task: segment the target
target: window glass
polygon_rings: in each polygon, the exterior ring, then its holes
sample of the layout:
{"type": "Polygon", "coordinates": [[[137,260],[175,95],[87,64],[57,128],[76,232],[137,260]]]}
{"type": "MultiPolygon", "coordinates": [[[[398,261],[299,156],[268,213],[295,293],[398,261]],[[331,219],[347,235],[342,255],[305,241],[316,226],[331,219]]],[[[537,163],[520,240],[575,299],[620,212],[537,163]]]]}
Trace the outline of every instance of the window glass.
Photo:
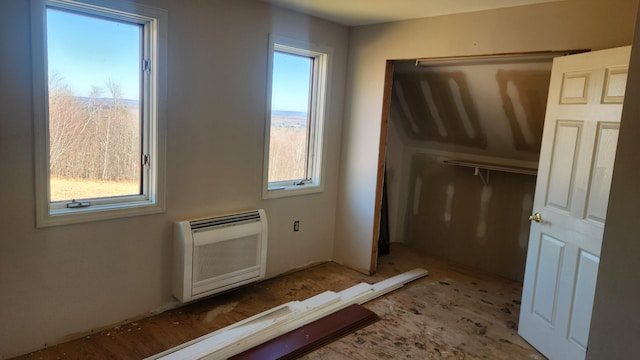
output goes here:
{"type": "Polygon", "coordinates": [[[313,58],[280,52],[275,52],[273,62],[272,92],[268,182],[303,180],[308,178],[308,170],[310,115],[310,105],[313,58]]]}
{"type": "Polygon", "coordinates": [[[48,75],[50,198],[51,202],[140,194],[142,190],[141,143],[141,80],[142,26],[54,8],[47,8],[47,47],[48,75]]]}

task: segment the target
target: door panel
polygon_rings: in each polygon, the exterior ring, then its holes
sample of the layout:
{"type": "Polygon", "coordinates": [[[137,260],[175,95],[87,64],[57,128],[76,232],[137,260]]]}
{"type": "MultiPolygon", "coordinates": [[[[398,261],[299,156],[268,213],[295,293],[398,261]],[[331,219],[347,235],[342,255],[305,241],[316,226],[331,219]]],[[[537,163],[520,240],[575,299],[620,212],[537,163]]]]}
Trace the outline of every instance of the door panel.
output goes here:
{"type": "Polygon", "coordinates": [[[584,251],[580,251],[576,281],[576,288],[573,299],[571,321],[569,331],[569,339],[571,340],[586,351],[589,331],[589,321],[592,309],[599,261],[599,257],[584,251]]]}
{"type": "Polygon", "coordinates": [[[622,104],[624,99],[624,94],[627,80],[628,66],[621,66],[619,67],[608,67],[606,71],[605,88],[603,92],[603,98],[602,103],[615,103],[622,104]]]}
{"type": "Polygon", "coordinates": [[[558,284],[560,276],[561,265],[565,243],[544,234],[541,239],[536,278],[535,289],[533,297],[533,311],[551,326],[554,326],[554,321],[558,295],[557,291],[559,287],[558,284]]]}
{"type": "Polygon", "coordinates": [[[564,76],[562,87],[561,104],[582,104],[587,102],[589,83],[591,72],[566,72],[564,76]]]}
{"type": "Polygon", "coordinates": [[[556,129],[555,140],[553,146],[554,161],[551,165],[548,188],[547,199],[547,205],[561,210],[570,211],[571,202],[571,198],[575,175],[574,166],[579,149],[582,125],[582,122],[572,122],[558,121],[556,129]]]}
{"type": "Polygon", "coordinates": [[[552,70],[533,211],[540,213],[542,220],[531,225],[518,333],[550,359],[585,359],[601,246],[618,135],[618,126],[621,116],[630,47],[619,48],[556,58],[552,70]]]}
{"type": "Polygon", "coordinates": [[[589,193],[587,217],[591,220],[604,224],[608,202],[608,197],[603,196],[608,194],[610,188],[615,157],[615,151],[618,137],[619,123],[598,123],[598,132],[596,136],[596,149],[594,155],[594,162],[591,173],[591,189],[589,193]]]}

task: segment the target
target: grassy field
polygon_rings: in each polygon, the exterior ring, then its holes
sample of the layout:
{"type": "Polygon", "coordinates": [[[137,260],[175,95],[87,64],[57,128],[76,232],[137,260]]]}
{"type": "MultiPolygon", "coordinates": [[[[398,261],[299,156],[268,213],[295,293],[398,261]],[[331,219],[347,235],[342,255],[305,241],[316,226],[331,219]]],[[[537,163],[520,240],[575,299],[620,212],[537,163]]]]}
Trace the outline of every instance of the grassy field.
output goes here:
{"type": "Polygon", "coordinates": [[[139,184],[136,182],[126,182],[104,181],[81,179],[76,179],[53,177],[50,179],[51,184],[51,201],[69,200],[78,199],[113,196],[139,194],[139,184]]]}
{"type": "Polygon", "coordinates": [[[272,130],[270,141],[269,160],[269,181],[276,181],[296,179],[300,179],[304,177],[306,164],[306,130],[303,128],[277,128],[272,130]]]}

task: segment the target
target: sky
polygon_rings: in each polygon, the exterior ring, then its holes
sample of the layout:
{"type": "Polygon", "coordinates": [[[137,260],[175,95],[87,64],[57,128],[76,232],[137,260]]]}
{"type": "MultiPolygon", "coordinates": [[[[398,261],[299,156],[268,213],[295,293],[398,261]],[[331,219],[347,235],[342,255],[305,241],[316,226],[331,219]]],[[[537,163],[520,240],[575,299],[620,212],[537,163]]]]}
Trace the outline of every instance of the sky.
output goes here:
{"type": "MultiPolygon", "coordinates": [[[[121,87],[123,99],[139,100],[140,89],[139,80],[139,73],[141,66],[140,48],[141,44],[141,26],[102,19],[49,8],[47,12],[47,38],[49,75],[57,74],[69,86],[76,96],[88,96],[94,86],[104,88],[103,97],[110,97],[105,84],[111,80],[121,87]]],[[[273,65],[272,110],[307,112],[310,81],[311,58],[275,52],[273,65]]]]}
{"type": "Polygon", "coordinates": [[[279,52],[275,52],[273,62],[272,97],[272,102],[271,107],[272,111],[290,111],[307,112],[310,82],[311,59],[307,57],[285,54],[279,52]]]}
{"type": "Polygon", "coordinates": [[[134,24],[127,24],[51,9],[47,9],[47,33],[48,65],[49,75],[56,74],[72,89],[76,96],[88,96],[93,86],[104,88],[103,97],[110,97],[106,88],[106,83],[110,80],[120,86],[123,98],[139,100],[141,57],[140,51],[141,39],[141,27],[134,24]]]}

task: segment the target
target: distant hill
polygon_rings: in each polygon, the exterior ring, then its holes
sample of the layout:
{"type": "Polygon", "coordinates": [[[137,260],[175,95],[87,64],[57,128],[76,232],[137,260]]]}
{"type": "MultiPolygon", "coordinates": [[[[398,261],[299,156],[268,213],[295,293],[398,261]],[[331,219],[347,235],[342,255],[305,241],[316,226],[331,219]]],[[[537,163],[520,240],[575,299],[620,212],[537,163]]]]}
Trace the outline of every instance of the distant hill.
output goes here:
{"type": "Polygon", "coordinates": [[[285,117],[305,117],[306,119],[307,113],[305,112],[290,111],[282,110],[273,110],[272,112],[272,116],[285,117]]]}
{"type": "MultiPolygon", "coordinates": [[[[76,100],[77,99],[84,104],[91,103],[89,102],[94,101],[104,106],[109,107],[113,105],[113,98],[96,98],[94,99],[87,97],[76,96],[76,100]]],[[[127,99],[120,99],[119,101],[121,105],[128,109],[135,108],[139,108],[139,100],[127,99]]]]}
{"type": "Polygon", "coordinates": [[[271,123],[272,127],[295,128],[302,128],[306,127],[307,121],[307,113],[303,112],[289,111],[276,110],[271,112],[271,123]]]}

